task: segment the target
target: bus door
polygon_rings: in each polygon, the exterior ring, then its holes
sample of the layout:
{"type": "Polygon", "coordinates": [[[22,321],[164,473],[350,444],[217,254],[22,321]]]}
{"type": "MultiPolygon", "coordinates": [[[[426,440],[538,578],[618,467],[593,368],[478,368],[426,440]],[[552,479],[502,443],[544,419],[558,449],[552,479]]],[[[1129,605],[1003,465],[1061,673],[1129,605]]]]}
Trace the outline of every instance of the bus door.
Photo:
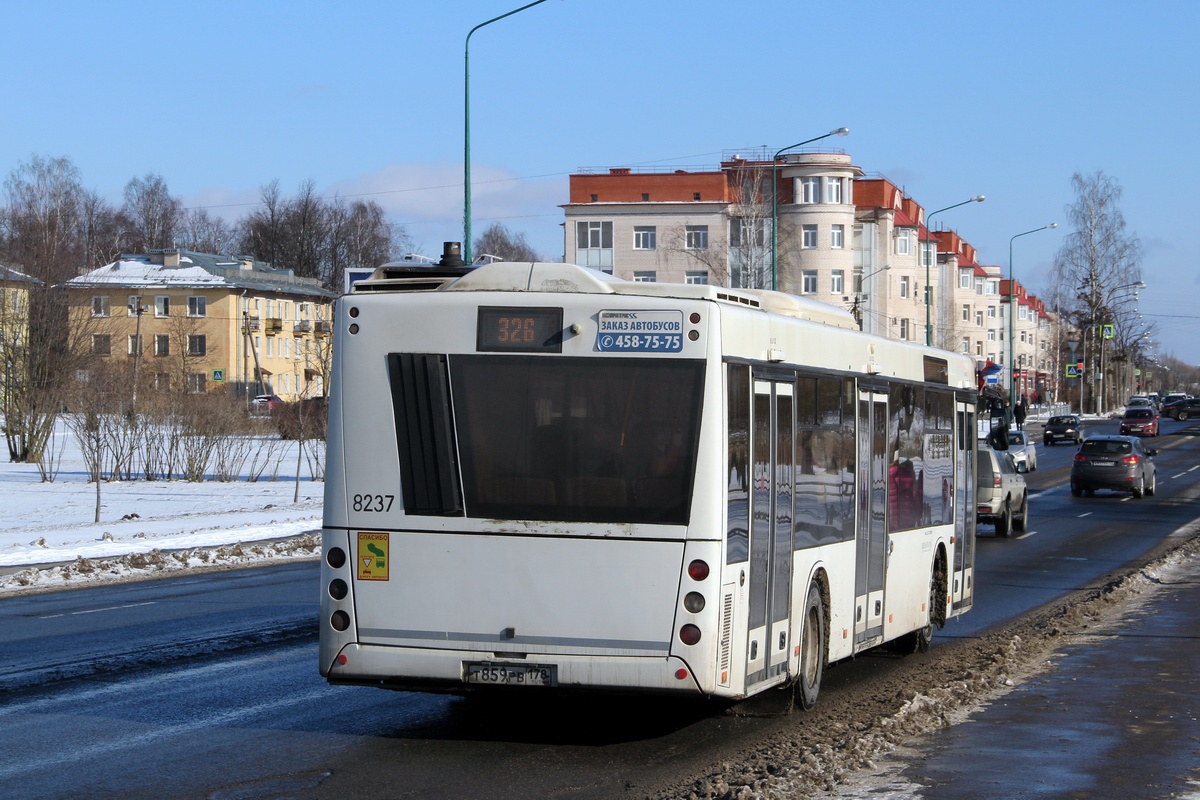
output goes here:
{"type": "Polygon", "coordinates": [[[790,593],[792,562],[794,431],[794,383],[755,378],[752,411],[753,483],[751,493],[749,615],[746,690],[758,684],[779,682],[786,674],[788,665],[790,593]]]}
{"type": "Polygon", "coordinates": [[[856,526],[855,605],[855,649],[872,645],[882,638],[884,610],[884,583],[887,554],[886,506],[887,500],[888,435],[887,396],[886,392],[860,389],[859,396],[857,430],[857,467],[858,487],[856,526]]]}
{"type": "Polygon", "coordinates": [[[973,567],[975,551],[975,486],[975,452],[977,436],[975,403],[959,399],[956,404],[956,436],[954,519],[956,544],[950,584],[951,600],[951,616],[964,612],[973,605],[973,567]]]}

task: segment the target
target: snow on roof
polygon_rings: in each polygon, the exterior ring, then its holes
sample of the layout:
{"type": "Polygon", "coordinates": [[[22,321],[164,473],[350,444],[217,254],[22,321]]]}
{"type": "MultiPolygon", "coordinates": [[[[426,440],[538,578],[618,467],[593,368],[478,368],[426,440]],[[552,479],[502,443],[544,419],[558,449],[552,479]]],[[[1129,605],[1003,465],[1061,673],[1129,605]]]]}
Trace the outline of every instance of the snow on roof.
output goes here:
{"type": "Polygon", "coordinates": [[[317,280],[295,276],[291,270],[273,268],[268,264],[248,258],[232,258],[184,251],[171,251],[171,255],[178,254],[177,264],[166,265],[161,252],[146,254],[124,254],[116,261],[69,280],[64,284],[69,288],[89,288],[106,286],[128,288],[243,288],[319,297],[330,299],[337,295],[323,288],[317,280]]]}

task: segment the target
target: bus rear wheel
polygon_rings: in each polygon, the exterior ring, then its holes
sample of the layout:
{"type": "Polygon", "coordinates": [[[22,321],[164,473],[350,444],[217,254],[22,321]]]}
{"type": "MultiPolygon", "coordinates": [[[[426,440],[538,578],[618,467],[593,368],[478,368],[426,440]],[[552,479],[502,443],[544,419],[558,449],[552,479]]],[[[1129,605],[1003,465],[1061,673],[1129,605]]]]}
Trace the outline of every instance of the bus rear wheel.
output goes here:
{"type": "Polygon", "coordinates": [[[823,596],[819,585],[814,581],[810,586],[804,608],[801,636],[801,653],[798,678],[795,685],[795,702],[804,710],[810,710],[815,706],[819,692],[824,670],[826,629],[825,614],[823,596]]]}

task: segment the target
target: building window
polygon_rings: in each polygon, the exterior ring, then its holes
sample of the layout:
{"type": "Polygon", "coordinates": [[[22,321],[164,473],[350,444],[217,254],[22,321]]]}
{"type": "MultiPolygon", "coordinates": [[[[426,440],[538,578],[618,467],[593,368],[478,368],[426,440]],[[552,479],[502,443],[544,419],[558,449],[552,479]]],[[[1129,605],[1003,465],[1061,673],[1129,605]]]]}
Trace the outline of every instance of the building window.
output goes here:
{"type": "Polygon", "coordinates": [[[970,342],[969,337],[963,337],[961,341],[961,352],[964,354],[970,354],[970,342]]]}
{"type": "Polygon", "coordinates": [[[972,270],[959,270],[959,288],[969,290],[972,286],[972,270]]]}
{"type": "Polygon", "coordinates": [[[901,298],[909,298],[909,276],[900,276],[899,291],[901,298]]]}
{"type": "Polygon", "coordinates": [[[166,356],[170,355],[170,337],[166,334],[156,334],[154,337],[154,356],[166,356]]]}
{"type": "Polygon", "coordinates": [[[984,323],[983,320],[983,311],[975,311],[975,322],[976,326],[982,327],[984,323]]]}
{"type": "Polygon", "coordinates": [[[635,271],[633,276],[634,282],[656,282],[656,273],[653,271],[635,271]]]}
{"type": "Polygon", "coordinates": [[[984,282],[983,278],[975,278],[975,291],[978,296],[984,294],[984,282]]]}
{"type": "Polygon", "coordinates": [[[92,334],[92,355],[106,356],[110,355],[111,349],[111,336],[108,334],[92,334]]]}
{"type": "Polygon", "coordinates": [[[987,316],[990,318],[996,318],[996,310],[997,312],[996,306],[990,305],[987,309],[987,316]]]}
{"type": "Polygon", "coordinates": [[[764,247],[767,239],[766,234],[766,220],[757,220],[735,217],[730,220],[730,247],[746,248],[757,247],[764,247]]]}
{"type": "Polygon", "coordinates": [[[188,392],[195,394],[203,394],[206,390],[206,374],[203,372],[197,372],[188,374],[188,392]]]}
{"type": "Polygon", "coordinates": [[[961,317],[962,321],[966,322],[970,321],[970,304],[963,304],[961,310],[961,317]]]}
{"type": "Polygon", "coordinates": [[[206,348],[206,336],[202,334],[200,335],[188,335],[188,356],[205,356],[207,351],[206,348]]]}
{"type": "Polygon", "coordinates": [[[817,225],[813,224],[806,224],[802,226],[802,249],[812,249],[817,247],[817,225]]]}
{"type": "Polygon", "coordinates": [[[833,270],[831,274],[831,292],[834,294],[841,294],[844,290],[844,270],[837,269],[839,270],[833,270]]]}
{"type": "Polygon", "coordinates": [[[910,231],[906,229],[897,230],[896,237],[895,251],[897,255],[907,255],[911,254],[911,246],[910,231]]]}
{"type": "Polygon", "coordinates": [[[693,285],[708,285],[708,275],[706,271],[687,271],[685,279],[686,284],[693,285]]]}
{"type": "Polygon", "coordinates": [[[906,318],[902,318],[900,321],[900,340],[908,340],[910,337],[910,321],[906,318]]]}
{"type": "Polygon", "coordinates": [[[598,268],[611,273],[613,266],[613,223],[597,221],[576,221],[576,263],[581,266],[598,268]]]}
{"type": "Polygon", "coordinates": [[[992,342],[996,341],[996,334],[995,330],[987,330],[987,341],[992,342]]]}
{"type": "Polygon", "coordinates": [[[127,312],[129,316],[137,316],[142,309],[141,304],[142,299],[141,295],[128,295],[127,312]]]}
{"type": "Polygon", "coordinates": [[[188,317],[206,317],[206,298],[203,296],[190,296],[187,298],[188,306],[188,317]]]}
{"type": "Polygon", "coordinates": [[[685,239],[685,249],[704,250],[708,248],[708,226],[690,225],[686,226],[685,239]]]}
{"type": "Polygon", "coordinates": [[[266,342],[266,357],[274,357],[274,345],[275,337],[271,336],[268,336],[266,342]]]}
{"type": "Polygon", "coordinates": [[[162,392],[166,392],[170,390],[170,377],[169,373],[157,372],[154,377],[154,387],[156,391],[162,392]]]}
{"type": "Polygon", "coordinates": [[[831,226],[831,247],[834,249],[844,249],[844,225],[840,224],[835,224],[831,226]]]}
{"type": "Polygon", "coordinates": [[[634,241],[633,248],[636,250],[656,250],[656,226],[634,226],[634,241]]]}
{"type": "Polygon", "coordinates": [[[820,190],[821,178],[817,177],[806,177],[801,179],[801,203],[806,204],[816,204],[821,202],[821,194],[820,190]]]}
{"type": "Polygon", "coordinates": [[[842,182],[840,178],[827,178],[825,186],[825,202],[829,204],[840,204],[842,201],[842,182]]]}
{"type": "Polygon", "coordinates": [[[701,201],[701,193],[699,192],[694,192],[693,195],[693,201],[697,202],[701,201]]]}
{"type": "Polygon", "coordinates": [[[128,355],[135,356],[140,356],[142,353],[142,338],[140,334],[130,334],[128,337],[128,355]]]}
{"type": "Polygon", "coordinates": [[[155,317],[164,318],[170,316],[170,301],[168,296],[156,296],[154,308],[155,317]]]}
{"type": "Polygon", "coordinates": [[[804,270],[802,273],[802,294],[815,294],[817,291],[817,270],[804,270]]]}
{"type": "Polygon", "coordinates": [[[983,349],[982,340],[977,340],[975,349],[977,357],[982,357],[983,353],[983,349]]]}
{"type": "Polygon", "coordinates": [[[91,313],[92,317],[101,317],[106,318],[110,316],[110,300],[109,296],[93,296],[91,299],[91,313]]]}

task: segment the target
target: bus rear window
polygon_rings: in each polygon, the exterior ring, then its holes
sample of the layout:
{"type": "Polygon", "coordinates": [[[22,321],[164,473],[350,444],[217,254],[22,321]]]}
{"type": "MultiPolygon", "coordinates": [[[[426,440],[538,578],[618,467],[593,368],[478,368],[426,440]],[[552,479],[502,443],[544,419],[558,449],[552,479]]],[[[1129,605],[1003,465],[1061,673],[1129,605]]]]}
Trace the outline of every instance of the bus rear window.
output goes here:
{"type": "Polygon", "coordinates": [[[464,508],[469,517],[579,522],[685,524],[688,520],[696,459],[703,383],[703,362],[687,360],[594,358],[581,359],[509,356],[450,356],[450,366],[455,425],[462,473],[464,508]]]}

